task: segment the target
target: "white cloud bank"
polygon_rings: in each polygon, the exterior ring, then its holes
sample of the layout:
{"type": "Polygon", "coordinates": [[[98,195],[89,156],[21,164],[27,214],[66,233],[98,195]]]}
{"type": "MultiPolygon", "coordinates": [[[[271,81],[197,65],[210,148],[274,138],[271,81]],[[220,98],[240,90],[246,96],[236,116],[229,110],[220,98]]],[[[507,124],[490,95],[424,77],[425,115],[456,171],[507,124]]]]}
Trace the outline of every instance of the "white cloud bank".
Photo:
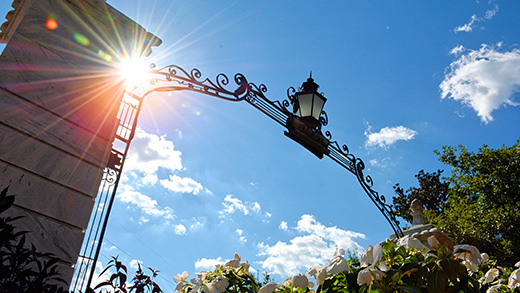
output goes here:
{"type": "Polygon", "coordinates": [[[224,262],[221,257],[216,258],[218,259],[208,259],[204,258],[198,259],[195,263],[195,269],[200,270],[211,270],[215,269],[216,266],[220,264],[223,264],[224,262]]]}
{"type": "Polygon", "coordinates": [[[174,145],[172,141],[167,140],[165,136],[160,136],[148,133],[138,127],[136,130],[135,135],[131,143],[131,146],[125,161],[124,170],[127,171],[137,171],[142,172],[147,175],[155,174],[160,167],[173,171],[182,170],[181,156],[181,152],[174,149],[174,145]]]}
{"type": "Polygon", "coordinates": [[[357,238],[365,238],[364,234],[348,231],[335,227],[328,227],[318,222],[313,215],[303,215],[294,229],[304,235],[293,238],[288,243],[280,241],[271,246],[262,242],[258,244],[259,252],[258,256],[266,256],[265,260],[260,262],[263,269],[267,270],[271,273],[279,274],[284,276],[293,275],[299,272],[303,272],[309,268],[316,265],[325,263],[327,259],[333,256],[337,248],[342,248],[350,250],[360,250],[361,246],[352,239],[357,238]]]}
{"type": "Polygon", "coordinates": [[[382,148],[386,148],[392,145],[398,141],[402,140],[406,141],[414,139],[417,134],[417,131],[407,128],[403,126],[389,127],[383,127],[380,131],[375,133],[371,132],[371,128],[370,125],[366,132],[365,130],[365,135],[367,139],[365,143],[365,147],[373,147],[377,146],[382,148]]]}
{"type": "Polygon", "coordinates": [[[170,190],[175,192],[186,193],[191,193],[197,195],[203,190],[203,186],[197,182],[193,179],[188,177],[180,177],[176,175],[170,175],[168,180],[164,179],[160,181],[161,185],[166,188],[170,190]]]}
{"type": "MultiPolygon", "coordinates": [[[[151,187],[158,188],[153,191],[155,195],[161,188],[166,195],[169,191],[199,195],[202,191],[211,194],[209,190],[203,187],[202,184],[189,177],[182,177],[174,174],[184,169],[181,160],[181,151],[175,150],[173,142],[162,136],[148,133],[141,129],[137,128],[124,165],[124,170],[118,190],[117,197],[121,202],[128,204],[128,208],[139,213],[139,224],[145,224],[152,219],[161,220],[163,225],[170,227],[175,234],[181,236],[186,234],[188,230],[186,226],[175,221],[174,210],[167,205],[166,200],[161,207],[157,200],[148,195],[151,187]],[[159,179],[160,174],[168,174],[168,179],[159,179]]],[[[188,226],[190,231],[198,230],[205,224],[195,219],[194,223],[188,226]]],[[[153,225],[158,223],[154,220],[153,225]]]]}
{"type": "MultiPolygon", "coordinates": [[[[449,65],[449,71],[440,85],[441,93],[441,98],[450,98],[472,108],[484,123],[488,123],[493,120],[491,113],[503,106],[516,106],[520,105],[513,100],[514,96],[520,90],[520,50],[514,49],[508,52],[501,52],[490,46],[483,44],[479,50],[470,50],[449,65]]],[[[455,51],[459,53],[466,52],[459,47],[455,51]]],[[[497,48],[502,46],[498,43],[497,48]]]]}
{"type": "Polygon", "coordinates": [[[158,206],[157,201],[153,199],[149,196],[142,193],[136,190],[131,186],[127,184],[123,184],[118,188],[117,198],[121,201],[125,203],[131,204],[132,206],[136,207],[143,213],[149,216],[160,217],[167,219],[174,219],[174,214],[171,208],[167,207],[162,207],[158,206]]]}

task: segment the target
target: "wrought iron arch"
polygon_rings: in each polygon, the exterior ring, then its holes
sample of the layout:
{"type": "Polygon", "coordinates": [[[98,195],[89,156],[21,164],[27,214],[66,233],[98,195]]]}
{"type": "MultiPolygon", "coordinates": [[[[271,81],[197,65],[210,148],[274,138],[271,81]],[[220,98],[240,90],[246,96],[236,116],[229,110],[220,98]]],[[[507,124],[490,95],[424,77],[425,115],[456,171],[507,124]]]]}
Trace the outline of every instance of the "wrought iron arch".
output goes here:
{"type": "MultiPolygon", "coordinates": [[[[200,70],[194,68],[190,72],[176,65],[170,65],[158,68],[152,64],[148,73],[149,78],[126,92],[128,98],[123,100],[118,116],[120,124],[116,134],[116,139],[123,148],[119,149],[114,148],[105,172],[96,201],[94,217],[92,217],[75,271],[73,282],[72,291],[79,290],[83,291],[90,286],[99,254],[115,195],[130,143],[135,133],[138,118],[144,98],[149,95],[156,92],[167,92],[184,90],[191,91],[229,101],[238,102],[245,101],[284,127],[288,128],[288,121],[296,117],[289,108],[294,103],[296,90],[293,86],[287,89],[287,99],[281,100],[270,100],[266,97],[267,87],[263,84],[250,83],[242,73],[235,74],[232,80],[235,84],[233,87],[230,78],[224,74],[218,74],[214,79],[204,78],[200,70]],[[149,86],[151,88],[140,94],[134,93],[139,89],[149,86]],[[83,283],[88,272],[88,281],[83,283]]],[[[386,198],[373,189],[373,181],[370,175],[364,175],[365,165],[364,161],[350,152],[348,147],[332,140],[332,134],[327,129],[324,136],[327,140],[327,149],[324,154],[354,175],[365,192],[388,222],[397,237],[402,237],[403,233],[392,207],[386,202],[386,198]]],[[[319,121],[320,127],[328,125],[328,118],[326,112],[322,111],[319,121]]]]}

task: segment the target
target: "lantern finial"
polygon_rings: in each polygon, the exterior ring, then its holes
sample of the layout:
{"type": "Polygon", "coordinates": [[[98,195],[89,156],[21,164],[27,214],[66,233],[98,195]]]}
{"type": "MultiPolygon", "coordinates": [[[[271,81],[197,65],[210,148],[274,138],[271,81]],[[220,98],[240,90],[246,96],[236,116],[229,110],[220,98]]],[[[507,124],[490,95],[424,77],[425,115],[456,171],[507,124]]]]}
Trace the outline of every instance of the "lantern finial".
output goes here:
{"type": "Polygon", "coordinates": [[[310,76],[307,80],[307,81],[302,84],[301,88],[301,92],[317,92],[319,85],[315,83],[312,77],[312,71],[310,72],[310,76]]]}

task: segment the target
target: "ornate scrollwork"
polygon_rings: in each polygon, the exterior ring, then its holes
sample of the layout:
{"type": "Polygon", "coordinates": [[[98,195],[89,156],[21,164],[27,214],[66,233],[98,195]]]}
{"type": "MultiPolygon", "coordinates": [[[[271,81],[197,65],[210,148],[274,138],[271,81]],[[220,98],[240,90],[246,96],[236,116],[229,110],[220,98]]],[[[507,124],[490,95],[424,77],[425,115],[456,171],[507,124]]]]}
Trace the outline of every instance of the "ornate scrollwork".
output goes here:
{"type": "Polygon", "coordinates": [[[104,179],[106,183],[110,185],[114,185],[117,180],[118,174],[119,173],[115,170],[107,167],[106,169],[105,167],[105,174],[104,179]]]}
{"type": "MultiPolygon", "coordinates": [[[[292,87],[287,88],[287,99],[270,101],[265,95],[267,88],[264,84],[257,85],[253,83],[249,83],[243,74],[237,73],[233,79],[237,87],[229,90],[230,80],[225,74],[219,73],[214,80],[204,77],[198,69],[193,69],[189,72],[176,65],[171,65],[159,68],[155,64],[151,64],[149,73],[151,77],[145,82],[153,86],[151,90],[141,95],[141,99],[153,92],[188,90],[230,101],[245,101],[264,113],[283,126],[288,128],[287,121],[294,117],[299,105],[296,96],[296,89],[292,87]]],[[[328,141],[328,150],[325,154],[356,176],[363,189],[391,225],[397,236],[402,236],[402,231],[391,206],[386,203],[386,198],[372,189],[374,183],[371,177],[363,174],[365,163],[350,153],[349,148],[345,145],[340,146],[337,141],[332,141],[332,134],[327,130],[324,136],[328,141]]],[[[328,126],[328,117],[325,111],[322,111],[319,120],[318,132],[324,126],[328,126]]]]}
{"type": "Polygon", "coordinates": [[[319,122],[320,120],[321,125],[326,126],[328,125],[328,117],[325,111],[322,111],[320,117],[319,122]]]}

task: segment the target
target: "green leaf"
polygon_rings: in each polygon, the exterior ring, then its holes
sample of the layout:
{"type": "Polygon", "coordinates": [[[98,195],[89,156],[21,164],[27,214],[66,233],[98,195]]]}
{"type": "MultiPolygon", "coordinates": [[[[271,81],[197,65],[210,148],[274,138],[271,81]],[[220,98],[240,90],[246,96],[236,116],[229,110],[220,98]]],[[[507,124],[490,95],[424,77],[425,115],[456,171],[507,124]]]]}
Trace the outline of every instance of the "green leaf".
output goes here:
{"type": "Polygon", "coordinates": [[[442,259],[439,264],[442,269],[446,274],[451,282],[455,284],[457,284],[460,277],[465,275],[466,273],[466,269],[459,261],[452,259],[442,259]]]}
{"type": "Polygon", "coordinates": [[[428,292],[433,293],[446,292],[446,288],[448,287],[448,278],[445,272],[443,271],[433,271],[428,277],[428,292]]]}

